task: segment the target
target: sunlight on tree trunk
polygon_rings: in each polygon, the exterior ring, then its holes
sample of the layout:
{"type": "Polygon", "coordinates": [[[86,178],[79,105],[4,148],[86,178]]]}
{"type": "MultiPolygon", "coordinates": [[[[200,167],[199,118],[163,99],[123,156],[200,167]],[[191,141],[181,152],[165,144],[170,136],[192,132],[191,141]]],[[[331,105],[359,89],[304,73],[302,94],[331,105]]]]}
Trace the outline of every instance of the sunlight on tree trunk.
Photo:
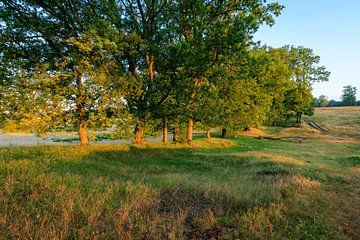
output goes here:
{"type": "Polygon", "coordinates": [[[167,119],[165,118],[163,118],[163,143],[166,144],[168,143],[168,126],[167,119]]]}
{"type": "Polygon", "coordinates": [[[85,92],[82,81],[82,76],[81,74],[77,72],[76,77],[76,81],[78,93],[76,100],[76,105],[79,116],[80,123],[79,130],[78,135],[79,133],[80,142],[83,147],[83,145],[87,145],[89,144],[86,132],[87,132],[87,122],[86,118],[85,99],[85,92]]]}
{"type": "Polygon", "coordinates": [[[211,129],[207,129],[206,131],[206,135],[205,133],[207,139],[211,139],[211,129]]]}
{"type": "Polygon", "coordinates": [[[173,131],[173,140],[174,142],[178,142],[180,140],[179,129],[179,119],[177,116],[174,122],[173,131]]]}
{"type": "Polygon", "coordinates": [[[154,57],[153,53],[150,57],[149,54],[150,53],[146,52],[146,61],[148,65],[148,68],[150,80],[154,80],[155,76],[153,67],[154,63],[154,57]]]}
{"type": "Polygon", "coordinates": [[[80,142],[82,146],[90,144],[89,143],[87,135],[87,122],[85,121],[83,122],[81,122],[78,133],[79,134],[80,142]]]}
{"type": "Polygon", "coordinates": [[[188,143],[192,143],[193,137],[193,119],[191,118],[188,119],[187,133],[186,138],[188,143]]]}
{"type": "Polygon", "coordinates": [[[144,144],[143,134],[143,130],[138,124],[135,129],[135,143],[138,144],[144,144]]]}

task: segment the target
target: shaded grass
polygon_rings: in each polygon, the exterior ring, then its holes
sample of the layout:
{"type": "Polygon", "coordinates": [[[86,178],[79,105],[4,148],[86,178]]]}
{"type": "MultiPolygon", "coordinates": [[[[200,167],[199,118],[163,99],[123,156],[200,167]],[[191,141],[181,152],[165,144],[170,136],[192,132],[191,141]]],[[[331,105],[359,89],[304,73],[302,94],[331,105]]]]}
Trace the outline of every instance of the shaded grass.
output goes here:
{"type": "Polygon", "coordinates": [[[166,146],[156,143],[141,147],[130,145],[97,145],[84,147],[74,146],[47,146],[0,148],[0,239],[18,238],[51,239],[77,238],[110,239],[235,239],[354,239],[360,234],[358,228],[359,220],[356,216],[360,206],[353,199],[359,199],[359,175],[349,169],[358,165],[359,145],[325,143],[315,139],[300,143],[281,141],[270,141],[244,137],[239,137],[229,140],[214,139],[210,140],[197,139],[192,147],[182,144],[170,144],[166,146]]]}
{"type": "MultiPolygon", "coordinates": [[[[90,134],[89,139],[91,142],[98,141],[106,140],[110,140],[112,139],[110,135],[111,134],[96,134],[92,132],[92,134],[90,134]]],[[[50,139],[54,142],[60,142],[69,143],[80,142],[79,137],[77,136],[73,137],[69,137],[63,138],[55,137],[57,138],[52,138],[50,139]]]]}

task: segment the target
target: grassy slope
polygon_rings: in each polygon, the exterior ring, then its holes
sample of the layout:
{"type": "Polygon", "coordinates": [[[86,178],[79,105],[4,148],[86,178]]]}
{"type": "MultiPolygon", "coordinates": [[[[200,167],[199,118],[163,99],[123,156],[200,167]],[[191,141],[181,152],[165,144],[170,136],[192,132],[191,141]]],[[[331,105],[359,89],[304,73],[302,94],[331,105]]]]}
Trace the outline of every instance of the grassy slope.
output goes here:
{"type": "Polygon", "coordinates": [[[165,146],[157,144],[141,147],[126,145],[110,146],[100,145],[85,147],[63,146],[0,148],[0,239],[22,238],[47,239],[79,238],[110,239],[208,239],[213,238],[230,239],[356,239],[360,234],[360,151],[359,142],[339,140],[330,136],[325,138],[308,129],[279,129],[265,129],[263,133],[275,136],[309,136],[313,138],[301,142],[264,140],[247,137],[240,137],[229,140],[196,140],[194,148],[179,144],[165,146]]]}
{"type": "Polygon", "coordinates": [[[322,126],[329,129],[347,136],[354,137],[360,139],[360,106],[356,106],[352,107],[316,108],[316,114],[308,119],[313,120],[322,126]]]}

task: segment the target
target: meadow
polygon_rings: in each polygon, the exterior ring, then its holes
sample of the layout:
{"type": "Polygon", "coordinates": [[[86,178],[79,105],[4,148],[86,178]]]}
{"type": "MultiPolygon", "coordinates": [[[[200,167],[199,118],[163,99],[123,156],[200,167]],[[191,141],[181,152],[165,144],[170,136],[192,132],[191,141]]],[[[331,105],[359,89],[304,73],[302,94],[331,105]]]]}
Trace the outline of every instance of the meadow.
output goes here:
{"type": "Polygon", "coordinates": [[[331,109],[317,109],[314,117],[308,118],[327,128],[334,130],[335,134],[322,134],[306,125],[300,128],[264,127],[235,135],[228,139],[220,139],[216,134],[209,141],[198,134],[192,145],[151,143],[144,146],[125,144],[114,145],[60,146],[0,147],[0,239],[357,239],[360,235],[360,147],[359,123],[358,109],[335,108],[331,109]]]}

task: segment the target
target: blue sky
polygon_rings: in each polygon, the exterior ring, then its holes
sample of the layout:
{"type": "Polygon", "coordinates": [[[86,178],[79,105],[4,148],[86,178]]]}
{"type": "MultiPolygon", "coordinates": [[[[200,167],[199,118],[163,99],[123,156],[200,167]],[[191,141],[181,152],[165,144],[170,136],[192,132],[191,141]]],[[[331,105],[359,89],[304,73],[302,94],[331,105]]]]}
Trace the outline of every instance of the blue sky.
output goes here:
{"type": "Polygon", "coordinates": [[[348,85],[356,86],[358,90],[357,98],[360,99],[360,0],[276,0],[286,7],[277,19],[274,27],[262,26],[255,35],[255,40],[273,47],[280,47],[287,44],[298,46],[302,46],[313,49],[315,54],[321,56],[321,65],[325,65],[327,69],[332,73],[328,82],[314,84],[313,95],[317,97],[321,95],[325,95],[332,99],[340,99],[342,92],[343,86],[348,85]]]}

